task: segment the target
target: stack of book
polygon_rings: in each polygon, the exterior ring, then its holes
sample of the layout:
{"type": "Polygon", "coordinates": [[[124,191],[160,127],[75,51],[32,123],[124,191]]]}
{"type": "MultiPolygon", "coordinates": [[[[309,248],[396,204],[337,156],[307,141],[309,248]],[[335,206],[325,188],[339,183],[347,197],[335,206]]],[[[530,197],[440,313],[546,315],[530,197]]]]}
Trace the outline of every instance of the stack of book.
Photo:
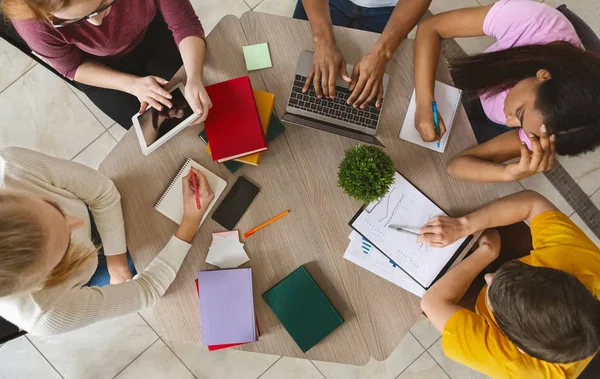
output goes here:
{"type": "Polygon", "coordinates": [[[264,91],[252,89],[249,77],[245,76],[208,86],[206,89],[212,101],[213,105],[205,122],[205,130],[198,135],[207,144],[206,151],[212,156],[213,160],[224,164],[232,173],[240,168],[243,163],[256,166],[260,164],[261,153],[268,149],[267,144],[283,132],[285,128],[278,118],[273,113],[275,98],[273,94],[264,91]]]}
{"type": "Polygon", "coordinates": [[[259,336],[258,328],[255,315],[252,287],[252,275],[251,268],[240,268],[236,269],[230,269],[202,271],[198,273],[197,288],[199,296],[202,337],[203,344],[212,351],[257,341],[259,336]]]}

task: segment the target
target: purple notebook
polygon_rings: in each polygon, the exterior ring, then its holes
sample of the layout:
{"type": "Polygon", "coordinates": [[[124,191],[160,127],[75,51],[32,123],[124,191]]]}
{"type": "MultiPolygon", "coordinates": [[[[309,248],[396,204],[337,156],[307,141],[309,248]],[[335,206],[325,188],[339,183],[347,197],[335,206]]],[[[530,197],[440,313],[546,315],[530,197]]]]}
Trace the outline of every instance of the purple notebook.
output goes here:
{"type": "Polygon", "coordinates": [[[202,341],[205,346],[212,345],[253,342],[257,340],[252,285],[251,268],[239,268],[237,269],[229,269],[202,271],[198,273],[198,280],[202,337],[202,341]]]}

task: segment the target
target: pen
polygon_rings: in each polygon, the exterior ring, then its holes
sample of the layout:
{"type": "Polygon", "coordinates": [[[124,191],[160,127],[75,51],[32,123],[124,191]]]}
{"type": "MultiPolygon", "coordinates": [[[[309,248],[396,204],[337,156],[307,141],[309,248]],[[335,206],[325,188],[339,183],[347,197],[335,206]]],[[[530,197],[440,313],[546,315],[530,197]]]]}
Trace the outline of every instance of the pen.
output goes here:
{"type": "MultiPolygon", "coordinates": [[[[438,114],[437,109],[437,105],[436,101],[433,101],[432,104],[432,109],[433,113],[434,121],[436,136],[439,138],[440,133],[439,126],[438,114]]],[[[437,144],[438,149],[440,146],[440,142],[438,139],[437,144]]]]}
{"type": "Polygon", "coordinates": [[[192,169],[192,180],[195,197],[196,201],[197,209],[201,209],[201,205],[199,197],[198,189],[196,179],[195,174],[192,169]]]}
{"type": "Polygon", "coordinates": [[[405,233],[410,235],[419,236],[419,233],[413,232],[402,228],[396,225],[389,225],[388,228],[396,231],[405,233]]]}
{"type": "Polygon", "coordinates": [[[287,210],[276,216],[262,224],[256,227],[245,233],[244,232],[243,238],[247,238],[252,235],[257,231],[263,228],[290,213],[290,210],[287,210]]]}

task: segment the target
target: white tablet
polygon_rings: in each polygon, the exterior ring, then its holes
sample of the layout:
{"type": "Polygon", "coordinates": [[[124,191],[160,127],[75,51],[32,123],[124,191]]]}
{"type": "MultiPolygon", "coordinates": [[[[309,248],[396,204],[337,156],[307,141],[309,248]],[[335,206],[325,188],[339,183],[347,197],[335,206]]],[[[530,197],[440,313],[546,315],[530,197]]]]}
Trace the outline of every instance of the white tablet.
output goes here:
{"type": "Polygon", "coordinates": [[[164,105],[163,111],[159,111],[151,107],[147,107],[143,114],[138,113],[132,117],[133,125],[135,129],[142,152],[146,155],[148,155],[166,142],[175,135],[200,117],[200,115],[194,113],[184,96],[184,85],[180,83],[168,91],[173,95],[171,101],[174,106],[170,109],[164,105]]]}

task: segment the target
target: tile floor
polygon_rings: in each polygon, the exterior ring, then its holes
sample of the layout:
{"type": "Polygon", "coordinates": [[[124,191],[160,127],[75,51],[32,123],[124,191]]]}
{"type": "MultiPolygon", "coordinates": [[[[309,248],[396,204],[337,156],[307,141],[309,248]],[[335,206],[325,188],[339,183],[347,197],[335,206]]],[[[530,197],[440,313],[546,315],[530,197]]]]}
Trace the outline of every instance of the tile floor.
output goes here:
{"type": "MultiPolygon", "coordinates": [[[[167,341],[162,338],[160,328],[149,308],[140,313],[101,323],[85,329],[50,338],[22,337],[0,346],[0,379],[27,378],[119,378],[201,378],[278,379],[283,378],[372,379],[465,379],[485,377],[445,357],[441,349],[440,335],[424,317],[420,318],[389,358],[382,362],[372,360],[362,367],[255,354],[231,350],[209,353],[202,347],[167,341]]],[[[125,133],[83,96],[4,41],[0,40],[0,113],[0,146],[16,145],[38,150],[56,156],[73,160],[96,168],[125,133]]],[[[207,31],[211,30],[225,14],[234,14],[238,16],[249,10],[291,16],[296,0],[191,0],[207,31]]],[[[600,208],[600,151],[576,158],[560,158],[561,163],[600,208]]],[[[527,188],[537,190],[551,199],[585,230],[590,231],[543,175],[538,175],[520,182],[497,185],[499,195],[505,195],[527,188]]],[[[600,34],[600,3],[595,0],[544,0],[553,6],[565,3],[585,20],[596,32],[600,34]]],[[[433,0],[430,10],[437,13],[457,8],[490,4],[494,0],[433,0]]],[[[490,38],[461,39],[457,41],[467,53],[479,53],[493,42],[490,38]]],[[[600,240],[590,235],[599,245],[600,240]]]]}

